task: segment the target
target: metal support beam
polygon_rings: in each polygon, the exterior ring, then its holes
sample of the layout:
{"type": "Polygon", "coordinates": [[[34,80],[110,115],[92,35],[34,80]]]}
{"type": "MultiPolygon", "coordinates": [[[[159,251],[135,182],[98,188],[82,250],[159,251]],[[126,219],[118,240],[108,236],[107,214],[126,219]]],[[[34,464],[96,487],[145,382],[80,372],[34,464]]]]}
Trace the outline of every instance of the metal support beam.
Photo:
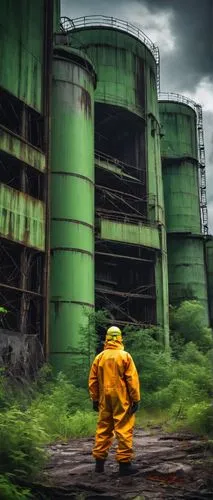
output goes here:
{"type": "Polygon", "coordinates": [[[9,290],[16,291],[21,293],[25,293],[34,297],[37,297],[42,298],[43,296],[44,295],[33,291],[32,291],[21,288],[8,285],[4,283],[0,283],[0,288],[4,288],[9,290]]]}
{"type": "Polygon", "coordinates": [[[98,255],[103,256],[115,258],[121,259],[125,259],[135,261],[141,262],[154,263],[154,260],[150,259],[145,259],[137,257],[133,257],[128,255],[117,254],[104,252],[98,252],[100,251],[94,253],[97,257],[98,255]]]}
{"type": "Polygon", "coordinates": [[[103,288],[96,287],[96,291],[97,291],[106,295],[111,295],[123,297],[132,298],[140,298],[145,299],[152,300],[156,299],[154,295],[143,294],[139,294],[126,292],[120,292],[103,288]]]}

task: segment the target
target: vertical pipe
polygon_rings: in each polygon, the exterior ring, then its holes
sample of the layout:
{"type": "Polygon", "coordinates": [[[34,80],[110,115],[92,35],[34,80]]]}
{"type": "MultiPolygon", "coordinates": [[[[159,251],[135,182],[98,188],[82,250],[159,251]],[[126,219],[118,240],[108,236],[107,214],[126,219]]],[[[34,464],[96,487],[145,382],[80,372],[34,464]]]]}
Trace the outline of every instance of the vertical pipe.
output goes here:
{"type": "Polygon", "coordinates": [[[54,51],[52,106],[52,152],[51,175],[51,280],[50,323],[51,327],[50,348],[51,362],[56,370],[64,370],[76,361],[81,364],[83,356],[80,329],[88,322],[85,312],[94,308],[94,73],[82,56],[63,46],[58,46],[54,51]]]}
{"type": "Polygon", "coordinates": [[[45,236],[45,253],[44,274],[43,287],[44,299],[43,308],[44,310],[43,315],[44,321],[43,328],[44,336],[43,343],[44,347],[45,359],[48,360],[49,350],[49,285],[50,263],[50,170],[51,152],[50,148],[51,142],[51,98],[52,76],[53,41],[53,0],[45,0],[45,4],[44,49],[44,55],[43,86],[44,91],[43,92],[44,98],[43,102],[44,124],[44,148],[46,155],[46,170],[44,186],[44,199],[46,207],[45,236]]]}

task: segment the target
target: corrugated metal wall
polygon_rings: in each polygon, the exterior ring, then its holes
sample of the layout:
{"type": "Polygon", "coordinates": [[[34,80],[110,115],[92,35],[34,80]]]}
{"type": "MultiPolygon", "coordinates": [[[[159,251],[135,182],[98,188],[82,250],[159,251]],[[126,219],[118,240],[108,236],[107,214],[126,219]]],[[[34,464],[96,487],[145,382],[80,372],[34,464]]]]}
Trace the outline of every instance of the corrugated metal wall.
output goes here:
{"type": "Polygon", "coordinates": [[[5,318],[5,329],[14,330],[21,335],[36,335],[44,347],[47,330],[46,315],[46,305],[48,264],[47,259],[48,252],[47,241],[47,215],[48,188],[47,177],[49,137],[49,75],[51,71],[51,60],[53,21],[53,0],[30,1],[26,0],[2,0],[0,4],[0,85],[1,95],[0,118],[0,160],[1,164],[0,181],[0,232],[1,236],[0,289],[0,304],[6,307],[8,313],[5,318]]]}
{"type": "Polygon", "coordinates": [[[43,77],[42,73],[44,49],[43,50],[44,38],[44,7],[45,3],[44,0],[28,1],[30,0],[1,0],[0,11],[0,86],[7,90],[31,107],[42,113],[43,100],[42,97],[42,81],[43,77]]]}

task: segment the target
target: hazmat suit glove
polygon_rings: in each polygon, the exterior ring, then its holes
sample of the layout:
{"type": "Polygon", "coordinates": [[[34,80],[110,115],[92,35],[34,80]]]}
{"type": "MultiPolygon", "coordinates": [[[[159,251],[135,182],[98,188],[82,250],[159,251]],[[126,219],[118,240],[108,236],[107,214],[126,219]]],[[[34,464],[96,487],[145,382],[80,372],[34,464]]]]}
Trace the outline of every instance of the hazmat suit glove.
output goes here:
{"type": "Polygon", "coordinates": [[[133,402],[131,407],[130,410],[130,414],[132,415],[138,411],[140,403],[140,401],[136,402],[133,402]]]}
{"type": "Polygon", "coordinates": [[[99,410],[99,401],[93,401],[93,410],[96,412],[100,411],[99,410]]]}

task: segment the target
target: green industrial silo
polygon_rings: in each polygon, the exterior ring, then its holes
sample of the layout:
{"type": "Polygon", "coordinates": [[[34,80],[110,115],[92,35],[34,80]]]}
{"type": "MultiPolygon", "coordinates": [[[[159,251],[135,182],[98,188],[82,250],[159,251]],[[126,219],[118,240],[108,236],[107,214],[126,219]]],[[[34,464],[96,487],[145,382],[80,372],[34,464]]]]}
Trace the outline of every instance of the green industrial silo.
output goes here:
{"type": "Polygon", "coordinates": [[[97,73],[97,85],[95,93],[95,165],[96,257],[96,308],[108,308],[113,322],[122,326],[128,323],[148,325],[156,324],[164,329],[166,342],[168,341],[168,300],[167,257],[160,147],[160,131],[157,92],[159,74],[157,49],[152,43],[139,29],[124,21],[103,16],[90,16],[71,20],[62,17],[61,25],[70,46],[85,50],[94,63],[97,73]]]}
{"type": "Polygon", "coordinates": [[[208,307],[206,273],[204,245],[203,222],[206,208],[205,203],[203,180],[204,169],[200,177],[200,169],[206,167],[201,165],[203,144],[201,140],[199,117],[200,107],[191,101],[179,95],[167,95],[161,94],[159,103],[162,132],[161,149],[166,220],[169,276],[169,291],[170,303],[176,305],[187,299],[196,299],[203,305],[205,321],[208,325],[208,307]]]}
{"type": "Polygon", "coordinates": [[[76,356],[81,358],[81,345],[80,328],[86,324],[87,318],[86,313],[94,309],[94,90],[96,79],[93,67],[89,59],[83,54],[78,51],[62,46],[57,46],[54,51],[53,72],[52,107],[51,189],[51,270],[50,303],[50,359],[56,369],[64,369],[76,356]]]}

